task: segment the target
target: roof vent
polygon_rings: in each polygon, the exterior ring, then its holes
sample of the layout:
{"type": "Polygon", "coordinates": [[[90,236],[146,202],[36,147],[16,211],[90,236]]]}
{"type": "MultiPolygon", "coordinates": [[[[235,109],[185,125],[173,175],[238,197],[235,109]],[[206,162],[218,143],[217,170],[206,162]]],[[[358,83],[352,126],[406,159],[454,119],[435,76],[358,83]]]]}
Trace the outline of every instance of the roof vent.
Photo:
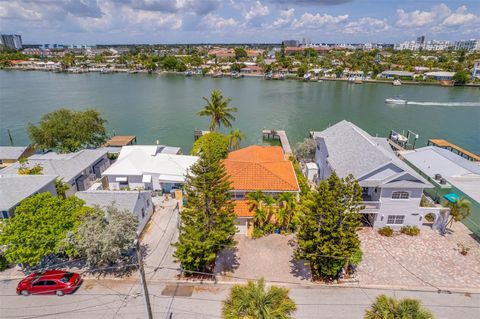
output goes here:
{"type": "Polygon", "coordinates": [[[434,180],[438,180],[437,181],[441,179],[442,178],[441,174],[437,174],[439,173],[435,174],[434,178],[436,179],[434,180]]]}
{"type": "Polygon", "coordinates": [[[442,178],[440,180],[440,184],[444,185],[447,184],[447,183],[446,179],[442,178]]]}

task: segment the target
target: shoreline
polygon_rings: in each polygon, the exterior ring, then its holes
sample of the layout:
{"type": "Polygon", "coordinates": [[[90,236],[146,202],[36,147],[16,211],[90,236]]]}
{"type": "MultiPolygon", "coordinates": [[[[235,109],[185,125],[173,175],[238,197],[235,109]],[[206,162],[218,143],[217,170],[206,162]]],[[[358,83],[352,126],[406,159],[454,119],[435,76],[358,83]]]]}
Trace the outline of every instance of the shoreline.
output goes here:
{"type": "MultiPolygon", "coordinates": [[[[130,72],[130,70],[124,69],[117,69],[110,72],[103,73],[97,70],[78,72],[73,72],[49,70],[29,69],[23,69],[8,67],[0,69],[0,70],[11,71],[19,71],[26,72],[24,71],[57,73],[72,74],[97,73],[106,75],[119,73],[136,74],[148,74],[153,75],[172,74],[185,76],[184,72],[172,71],[156,71],[149,73],[145,70],[137,70],[134,72],[130,72]]],[[[348,82],[354,84],[370,83],[387,84],[392,85],[393,80],[365,79],[361,79],[362,83],[354,83],[347,78],[318,77],[317,80],[312,80],[304,81],[303,78],[292,74],[286,74],[285,80],[296,80],[296,81],[317,83],[320,81],[331,81],[348,82]]],[[[480,87],[480,83],[468,83],[463,85],[453,86],[442,86],[440,82],[422,82],[402,80],[401,85],[424,85],[431,86],[454,87],[480,87]]],[[[201,77],[224,78],[231,78],[231,74],[226,73],[221,76],[215,77],[211,74],[194,74],[185,77],[201,77]]],[[[242,74],[242,77],[259,78],[264,78],[264,74],[242,74]]],[[[269,79],[269,81],[283,81],[283,80],[273,79],[269,79]]]]}

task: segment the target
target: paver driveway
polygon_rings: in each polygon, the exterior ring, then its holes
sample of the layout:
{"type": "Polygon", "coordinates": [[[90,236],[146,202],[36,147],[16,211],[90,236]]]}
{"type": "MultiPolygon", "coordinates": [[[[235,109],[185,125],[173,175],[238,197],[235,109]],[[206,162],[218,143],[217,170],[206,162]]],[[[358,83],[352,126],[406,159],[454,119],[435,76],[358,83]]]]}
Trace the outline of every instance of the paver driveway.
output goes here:
{"type": "Polygon", "coordinates": [[[422,227],[420,235],[411,237],[403,234],[399,234],[389,238],[381,236],[373,229],[367,228],[361,230],[359,234],[362,242],[363,260],[358,269],[360,284],[369,285],[385,285],[434,288],[461,288],[480,289],[480,244],[470,236],[471,232],[461,224],[457,223],[449,234],[441,236],[428,227],[422,227]],[[460,254],[457,245],[460,241],[471,249],[466,257],[460,254]]]}
{"type": "Polygon", "coordinates": [[[257,239],[252,239],[242,235],[236,235],[235,239],[237,242],[236,249],[232,251],[222,251],[216,261],[216,273],[219,274],[219,279],[226,281],[242,281],[246,279],[258,279],[263,277],[268,281],[276,281],[296,283],[303,282],[308,282],[310,279],[310,271],[302,261],[294,261],[293,256],[294,249],[293,242],[294,236],[290,235],[286,236],[282,235],[273,234],[268,236],[257,239]]]}

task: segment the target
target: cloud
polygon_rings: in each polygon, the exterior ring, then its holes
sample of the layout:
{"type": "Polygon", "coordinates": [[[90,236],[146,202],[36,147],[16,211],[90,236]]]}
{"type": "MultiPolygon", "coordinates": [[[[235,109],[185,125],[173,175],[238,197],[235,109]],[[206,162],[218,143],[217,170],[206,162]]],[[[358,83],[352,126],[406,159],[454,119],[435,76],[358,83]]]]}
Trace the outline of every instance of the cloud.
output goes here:
{"type": "Polygon", "coordinates": [[[271,2],[275,3],[291,5],[338,5],[350,2],[353,0],[271,0],[271,2]]]}
{"type": "Polygon", "coordinates": [[[266,5],[262,5],[261,1],[256,1],[252,7],[250,8],[248,12],[246,12],[244,16],[247,21],[249,21],[259,17],[263,17],[268,15],[269,13],[269,9],[266,5]]]}
{"type": "Polygon", "coordinates": [[[396,23],[397,27],[404,27],[408,28],[417,27],[421,27],[432,24],[440,19],[447,17],[452,11],[443,3],[433,7],[431,11],[423,11],[417,10],[410,12],[406,12],[402,9],[398,9],[397,12],[398,19],[396,23]]]}
{"type": "Polygon", "coordinates": [[[476,15],[471,13],[467,13],[467,7],[465,6],[461,6],[453,13],[449,16],[443,21],[442,25],[449,27],[456,27],[458,26],[471,24],[476,22],[480,22],[480,17],[476,15]]]}
{"type": "Polygon", "coordinates": [[[292,27],[295,29],[314,29],[326,26],[336,25],[340,23],[344,22],[348,19],[349,15],[348,14],[336,16],[325,14],[322,15],[318,13],[316,14],[309,13],[307,12],[302,15],[299,19],[295,19],[292,23],[292,27]]]}
{"type": "Polygon", "coordinates": [[[205,15],[214,11],[220,6],[220,0],[116,0],[125,5],[134,9],[149,11],[155,11],[169,13],[192,13],[200,15],[205,15]]]}
{"type": "Polygon", "coordinates": [[[384,32],[389,30],[390,28],[389,24],[384,20],[369,17],[365,17],[358,20],[350,22],[346,25],[343,31],[348,34],[354,34],[361,33],[366,34],[384,32]]]}
{"type": "Polygon", "coordinates": [[[235,19],[231,18],[224,18],[220,16],[212,14],[207,14],[209,15],[204,16],[202,20],[201,25],[205,26],[208,29],[210,29],[218,31],[236,26],[238,23],[235,19]]]}
{"type": "Polygon", "coordinates": [[[270,25],[274,28],[280,28],[285,26],[289,24],[293,21],[294,17],[295,9],[291,8],[286,10],[281,10],[279,15],[277,19],[273,21],[272,25],[270,25]]]}

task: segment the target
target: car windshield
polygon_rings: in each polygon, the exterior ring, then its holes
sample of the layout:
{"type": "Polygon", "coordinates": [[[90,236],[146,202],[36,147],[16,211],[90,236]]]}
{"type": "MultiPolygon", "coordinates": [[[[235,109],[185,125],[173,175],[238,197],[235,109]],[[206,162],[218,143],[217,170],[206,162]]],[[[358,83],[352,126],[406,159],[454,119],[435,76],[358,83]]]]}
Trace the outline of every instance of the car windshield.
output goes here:
{"type": "Polygon", "coordinates": [[[62,278],[59,280],[64,283],[68,282],[72,277],[73,275],[73,273],[66,272],[62,278]]]}

